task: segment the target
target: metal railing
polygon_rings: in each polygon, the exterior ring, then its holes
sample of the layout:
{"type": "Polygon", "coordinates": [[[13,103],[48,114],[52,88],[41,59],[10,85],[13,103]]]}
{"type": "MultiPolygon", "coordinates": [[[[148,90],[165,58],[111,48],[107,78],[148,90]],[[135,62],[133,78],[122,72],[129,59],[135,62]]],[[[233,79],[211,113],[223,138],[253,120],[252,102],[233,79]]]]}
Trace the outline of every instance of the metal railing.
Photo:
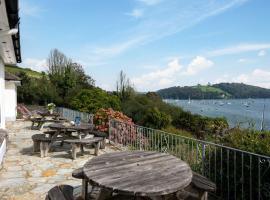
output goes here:
{"type": "Polygon", "coordinates": [[[148,150],[153,151],[166,152],[178,157],[186,162],[191,166],[192,170],[197,172],[207,177],[217,184],[217,191],[213,195],[220,199],[247,199],[251,200],[256,199],[270,199],[270,157],[261,155],[209,142],[186,137],[165,132],[128,123],[125,123],[114,120],[110,120],[109,127],[109,141],[121,148],[132,150],[148,150]]]}
{"type": "Polygon", "coordinates": [[[60,107],[59,108],[58,106],[57,111],[60,115],[60,116],[65,118],[70,121],[74,121],[76,117],[80,117],[82,122],[86,123],[90,123],[93,124],[93,120],[94,114],[91,114],[87,113],[74,110],[66,108],[60,107]]]}

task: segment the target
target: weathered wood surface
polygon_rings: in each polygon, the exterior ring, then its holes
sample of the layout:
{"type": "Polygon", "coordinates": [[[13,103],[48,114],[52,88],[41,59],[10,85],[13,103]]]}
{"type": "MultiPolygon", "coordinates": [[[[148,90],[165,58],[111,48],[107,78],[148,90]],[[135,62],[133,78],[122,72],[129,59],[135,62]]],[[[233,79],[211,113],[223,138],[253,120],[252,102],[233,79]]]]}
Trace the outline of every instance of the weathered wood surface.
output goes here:
{"type": "Polygon", "coordinates": [[[33,118],[31,119],[30,119],[32,123],[31,128],[33,130],[40,130],[43,126],[44,124],[49,122],[58,123],[64,122],[64,120],[54,119],[49,119],[37,118],[33,118]]]}
{"type": "Polygon", "coordinates": [[[85,164],[83,169],[85,177],[88,179],[91,184],[110,190],[119,194],[141,196],[157,196],[170,194],[183,189],[189,185],[192,179],[192,172],[188,164],[173,156],[168,154],[155,152],[135,151],[128,151],[126,152],[110,153],[104,154],[89,161],[85,164]]]}
{"type": "Polygon", "coordinates": [[[64,142],[68,143],[72,144],[70,143],[81,144],[90,144],[99,142],[103,140],[103,138],[101,137],[93,137],[95,138],[83,139],[78,139],[68,140],[64,140],[64,142]]]}
{"type": "Polygon", "coordinates": [[[52,137],[46,137],[46,135],[44,134],[36,134],[32,136],[33,144],[33,152],[40,152],[40,156],[43,157],[47,157],[48,155],[49,150],[50,146],[53,141],[61,141],[64,139],[60,137],[54,138],[52,141],[52,137]]]}
{"type": "Polygon", "coordinates": [[[102,140],[100,144],[100,149],[105,149],[106,143],[106,138],[108,137],[108,133],[97,131],[90,131],[90,134],[92,134],[96,137],[102,137],[103,138],[103,142],[102,140]]]}
{"type": "Polygon", "coordinates": [[[73,193],[73,187],[68,185],[59,185],[61,186],[56,186],[49,190],[49,191],[46,197],[46,200],[74,200],[73,193]]]}
{"type": "Polygon", "coordinates": [[[79,131],[86,131],[86,130],[90,131],[92,130],[94,126],[91,124],[84,124],[76,126],[69,125],[65,125],[56,123],[52,124],[51,125],[50,123],[49,128],[54,129],[60,129],[65,130],[69,129],[79,131]]]}
{"type": "Polygon", "coordinates": [[[76,169],[72,171],[72,177],[79,179],[84,179],[84,174],[82,166],[81,168],[76,169]]]}
{"type": "Polygon", "coordinates": [[[210,181],[210,180],[203,176],[197,173],[193,172],[192,184],[194,184],[194,186],[203,190],[210,192],[214,192],[216,189],[216,184],[210,181]]]}
{"type": "Polygon", "coordinates": [[[99,137],[94,137],[96,138],[86,139],[78,139],[68,140],[64,140],[65,143],[67,143],[71,144],[72,148],[72,158],[76,160],[77,154],[80,150],[83,155],[84,153],[84,147],[85,145],[89,145],[93,144],[95,147],[95,151],[94,153],[97,157],[100,146],[100,142],[103,141],[103,138],[99,137]]]}

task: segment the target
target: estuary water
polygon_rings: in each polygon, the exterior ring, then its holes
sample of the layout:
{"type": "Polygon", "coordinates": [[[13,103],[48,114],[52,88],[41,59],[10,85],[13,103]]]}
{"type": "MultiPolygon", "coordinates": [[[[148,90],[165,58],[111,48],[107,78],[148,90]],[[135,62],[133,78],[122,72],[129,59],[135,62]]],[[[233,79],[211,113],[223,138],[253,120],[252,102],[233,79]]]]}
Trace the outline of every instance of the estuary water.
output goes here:
{"type": "Polygon", "coordinates": [[[264,130],[270,130],[270,99],[239,99],[217,100],[179,100],[165,99],[164,101],[171,104],[182,107],[185,110],[194,113],[206,116],[213,117],[225,117],[228,121],[230,126],[233,127],[239,125],[242,127],[253,127],[260,130],[263,124],[264,130]],[[263,119],[263,112],[264,114],[264,123],[262,123],[263,119]]]}

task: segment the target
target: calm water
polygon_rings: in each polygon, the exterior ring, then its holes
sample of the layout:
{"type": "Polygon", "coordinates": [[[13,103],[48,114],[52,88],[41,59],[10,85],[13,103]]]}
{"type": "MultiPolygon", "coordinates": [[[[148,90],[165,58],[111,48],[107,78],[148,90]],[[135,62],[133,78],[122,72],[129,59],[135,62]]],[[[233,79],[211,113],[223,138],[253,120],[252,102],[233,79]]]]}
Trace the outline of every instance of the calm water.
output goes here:
{"type": "Polygon", "coordinates": [[[182,107],[185,110],[195,113],[211,117],[226,117],[231,127],[235,126],[240,124],[240,126],[245,127],[252,126],[254,125],[256,129],[261,129],[262,116],[264,105],[265,103],[265,113],[264,128],[270,131],[270,99],[251,99],[217,100],[174,100],[166,99],[165,102],[182,107]]]}

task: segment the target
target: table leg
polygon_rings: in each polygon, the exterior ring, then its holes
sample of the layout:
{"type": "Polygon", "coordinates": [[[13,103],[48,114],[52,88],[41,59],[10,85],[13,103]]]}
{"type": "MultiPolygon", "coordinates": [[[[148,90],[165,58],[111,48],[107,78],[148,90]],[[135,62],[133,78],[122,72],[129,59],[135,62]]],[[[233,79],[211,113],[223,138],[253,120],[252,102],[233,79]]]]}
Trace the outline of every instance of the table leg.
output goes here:
{"type": "Polygon", "coordinates": [[[79,148],[77,144],[72,144],[72,157],[75,161],[77,153],[79,148]]]}
{"type": "Polygon", "coordinates": [[[85,179],[83,179],[82,182],[82,190],[81,195],[84,200],[87,200],[88,198],[87,194],[88,196],[88,181],[85,179]]]}
{"type": "Polygon", "coordinates": [[[102,141],[101,140],[100,149],[105,149],[106,142],[106,138],[104,137],[102,141]]]}
{"type": "Polygon", "coordinates": [[[40,154],[42,158],[45,157],[49,156],[48,155],[49,147],[49,143],[47,142],[40,142],[40,154]]]}
{"type": "Polygon", "coordinates": [[[95,150],[94,154],[97,156],[98,156],[98,152],[100,147],[100,142],[96,142],[98,143],[95,143],[95,150]]]}
{"type": "Polygon", "coordinates": [[[33,144],[34,142],[33,147],[33,152],[39,152],[40,150],[40,141],[35,141],[34,139],[33,144]]]}
{"type": "Polygon", "coordinates": [[[80,144],[80,150],[82,155],[84,155],[84,149],[83,144],[80,144]]]}

